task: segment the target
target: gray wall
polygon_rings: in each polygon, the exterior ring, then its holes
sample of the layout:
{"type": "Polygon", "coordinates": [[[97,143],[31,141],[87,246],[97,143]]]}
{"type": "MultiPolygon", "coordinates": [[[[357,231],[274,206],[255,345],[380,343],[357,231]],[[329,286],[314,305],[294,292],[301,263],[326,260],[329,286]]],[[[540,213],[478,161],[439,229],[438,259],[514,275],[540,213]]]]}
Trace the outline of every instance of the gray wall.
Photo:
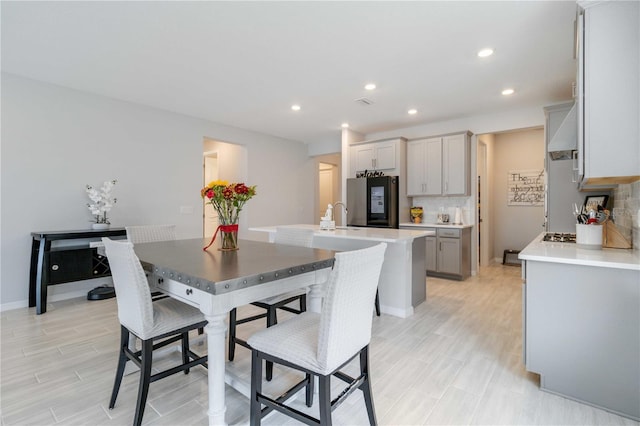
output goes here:
{"type": "Polygon", "coordinates": [[[543,231],[544,217],[544,206],[507,206],[507,177],[509,171],[518,170],[525,170],[544,169],[544,129],[540,129],[496,134],[493,145],[492,190],[492,199],[493,256],[496,261],[502,261],[503,253],[505,249],[521,250],[543,231]]]}
{"type": "MultiPolygon", "coordinates": [[[[312,190],[316,173],[315,162],[308,157],[306,145],[147,107],[81,92],[2,73],[2,125],[1,190],[0,307],[5,310],[27,305],[31,232],[88,228],[92,217],[86,207],[85,184],[98,185],[109,179],[119,180],[114,191],[118,201],[109,216],[113,225],[176,223],[178,238],[202,237],[202,202],[199,191],[202,186],[203,141],[205,137],[246,146],[248,154],[247,184],[258,184],[257,196],[246,204],[240,234],[250,238],[254,237],[247,227],[291,223],[310,223],[313,219],[314,194],[312,190]],[[193,214],[180,214],[181,206],[193,207],[193,214]]],[[[91,281],[53,286],[50,293],[53,298],[62,293],[83,291],[96,285],[91,281]]]]}

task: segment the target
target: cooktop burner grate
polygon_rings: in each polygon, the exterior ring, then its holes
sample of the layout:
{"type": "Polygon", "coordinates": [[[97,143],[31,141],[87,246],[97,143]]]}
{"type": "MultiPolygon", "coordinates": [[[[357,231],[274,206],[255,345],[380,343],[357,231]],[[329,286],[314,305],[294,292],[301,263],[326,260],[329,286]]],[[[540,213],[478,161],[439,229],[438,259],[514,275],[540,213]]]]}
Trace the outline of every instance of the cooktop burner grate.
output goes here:
{"type": "Polygon", "coordinates": [[[565,233],[549,232],[544,235],[543,241],[555,242],[576,243],[576,233],[565,233]]]}

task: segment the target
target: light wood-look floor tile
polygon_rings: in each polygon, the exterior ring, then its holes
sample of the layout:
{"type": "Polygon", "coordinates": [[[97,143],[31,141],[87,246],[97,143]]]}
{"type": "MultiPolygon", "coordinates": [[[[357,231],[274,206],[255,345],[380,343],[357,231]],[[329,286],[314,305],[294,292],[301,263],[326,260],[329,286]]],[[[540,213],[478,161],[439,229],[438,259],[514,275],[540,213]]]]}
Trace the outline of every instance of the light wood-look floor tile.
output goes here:
{"type": "MultiPolygon", "coordinates": [[[[539,376],[527,372],[522,364],[521,305],[520,267],[496,265],[482,269],[479,275],[461,282],[427,278],[427,301],[416,308],[412,318],[402,319],[385,315],[374,317],[371,348],[372,382],[378,423],[382,425],[423,425],[427,424],[484,425],[603,425],[638,426],[638,422],[539,390],[539,376]]],[[[128,425],[132,422],[138,383],[137,372],[124,377],[115,409],[107,409],[116,366],[119,331],[115,300],[89,301],[79,298],[48,304],[48,313],[38,316],[33,308],[8,311],[1,314],[0,391],[1,425],[128,425]]],[[[207,371],[197,366],[188,375],[178,374],[151,384],[144,420],[144,425],[207,425],[207,371]]],[[[334,424],[357,425],[369,423],[361,396],[357,391],[334,412],[334,424]]],[[[248,420],[248,400],[234,389],[226,387],[227,418],[231,424],[246,424],[248,420]]],[[[290,387],[301,375],[276,366],[273,381],[264,385],[264,391],[276,394],[290,387]]],[[[250,351],[238,346],[235,361],[227,365],[237,375],[249,381],[250,351]]],[[[157,370],[179,359],[179,352],[170,350],[155,357],[157,370]]],[[[276,413],[263,420],[265,425],[297,425],[296,421],[276,413]]],[[[239,327],[239,335],[246,337],[264,325],[261,321],[239,327]]],[[[315,415],[317,407],[306,408],[302,399],[292,401],[297,409],[315,415]]],[[[194,334],[196,352],[206,352],[206,344],[194,334]]],[[[241,307],[240,316],[256,312],[253,307],[241,307]]],[[[331,392],[340,393],[340,382],[335,380],[331,392]]],[[[346,367],[354,375],[358,365],[353,363],[346,367]]],[[[294,315],[281,312],[280,322],[294,315]]]]}

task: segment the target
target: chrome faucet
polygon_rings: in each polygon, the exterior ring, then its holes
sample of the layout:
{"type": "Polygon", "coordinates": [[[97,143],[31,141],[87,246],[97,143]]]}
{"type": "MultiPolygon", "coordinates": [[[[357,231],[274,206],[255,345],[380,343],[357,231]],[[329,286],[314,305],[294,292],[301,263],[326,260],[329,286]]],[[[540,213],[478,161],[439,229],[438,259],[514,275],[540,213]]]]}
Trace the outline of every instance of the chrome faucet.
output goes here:
{"type": "MultiPolygon", "coordinates": [[[[342,205],[345,211],[345,214],[349,213],[348,212],[346,205],[343,202],[339,201],[337,202],[335,202],[332,206],[332,215],[336,216],[335,215],[335,210],[336,206],[341,205],[342,205]]],[[[331,220],[334,220],[334,217],[332,217],[331,220]]]]}

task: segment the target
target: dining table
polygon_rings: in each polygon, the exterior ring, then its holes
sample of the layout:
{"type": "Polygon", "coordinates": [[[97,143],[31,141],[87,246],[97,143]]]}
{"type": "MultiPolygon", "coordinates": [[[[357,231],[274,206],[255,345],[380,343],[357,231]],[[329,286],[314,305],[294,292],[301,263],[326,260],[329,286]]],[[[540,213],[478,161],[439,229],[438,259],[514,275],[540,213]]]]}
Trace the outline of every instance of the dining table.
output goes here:
{"type": "Polygon", "coordinates": [[[301,288],[309,288],[308,301],[309,310],[319,312],[321,308],[322,288],[328,277],[334,262],[334,251],[248,240],[239,240],[238,250],[223,251],[215,244],[203,251],[210,239],[197,238],[137,244],[134,249],[145,270],[153,274],[152,285],[170,296],[200,309],[208,323],[205,328],[208,356],[208,413],[209,425],[226,425],[225,385],[229,384],[248,396],[248,385],[230,374],[226,366],[225,348],[226,320],[231,309],[259,300],[285,293],[301,288]]]}

